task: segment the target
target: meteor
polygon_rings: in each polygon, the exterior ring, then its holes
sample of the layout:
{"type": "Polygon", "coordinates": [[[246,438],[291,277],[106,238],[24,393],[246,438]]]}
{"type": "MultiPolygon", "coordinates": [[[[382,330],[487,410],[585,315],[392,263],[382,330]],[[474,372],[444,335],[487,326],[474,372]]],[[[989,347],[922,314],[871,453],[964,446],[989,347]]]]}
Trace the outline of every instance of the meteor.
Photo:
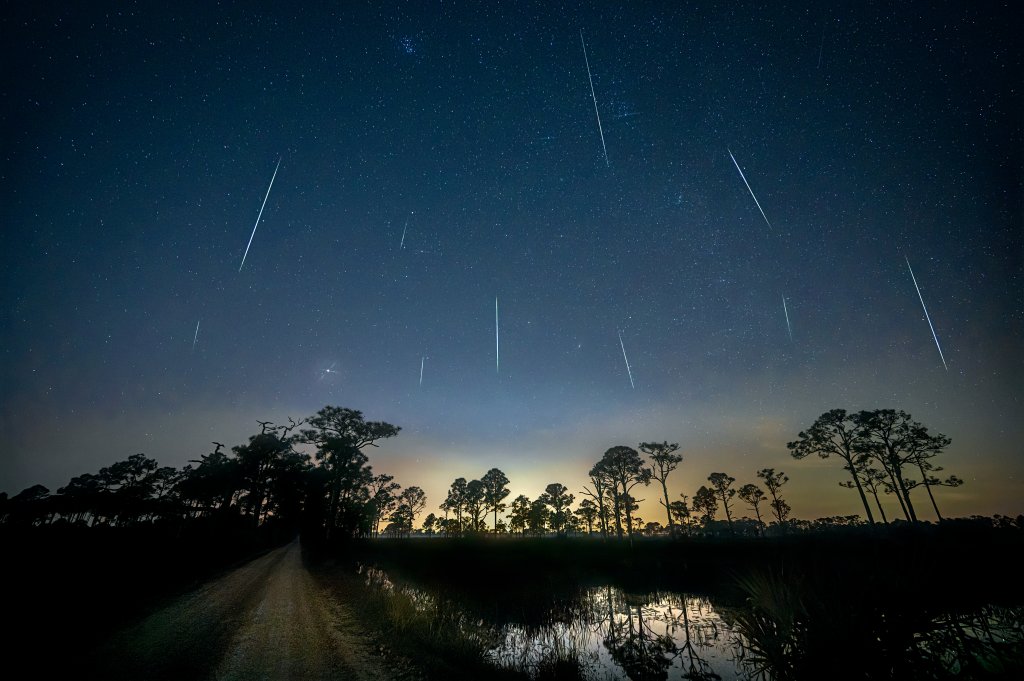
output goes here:
{"type": "Polygon", "coordinates": [[[633,377],[631,372],[631,368],[627,358],[626,353],[621,335],[621,331],[618,332],[618,337],[624,358],[625,363],[631,384],[631,388],[635,389],[635,385],[633,377]]]}
{"type": "Polygon", "coordinates": [[[936,345],[939,354],[945,369],[948,373],[948,367],[945,360],[931,319],[926,307],[919,287],[909,262],[909,259],[905,256],[906,261],[916,290],[936,345]]]}
{"type": "Polygon", "coordinates": [[[272,186],[281,162],[280,156],[266,193],[249,241],[239,268],[239,273],[241,271],[250,248],[254,236],[260,220],[272,186]]]}
{"type": "Polygon", "coordinates": [[[496,373],[500,374],[500,365],[499,342],[499,327],[498,304],[498,299],[496,296],[495,301],[495,329],[496,373]]]}
{"type": "Polygon", "coordinates": [[[733,162],[745,184],[749,192],[762,215],[766,223],[771,230],[771,225],[762,208],[758,200],[754,194],[746,178],[731,151],[727,147],[727,150],[733,162]]]}
{"type": "Polygon", "coordinates": [[[580,30],[580,36],[583,49],[590,87],[592,93],[592,97],[595,109],[595,113],[599,130],[604,155],[606,162],[606,167],[610,166],[608,158],[603,130],[596,100],[596,96],[593,83],[592,76],[587,55],[585,43],[582,30],[580,30]]]}
{"type": "Polygon", "coordinates": [[[193,352],[197,341],[200,322],[202,320],[198,321],[197,320],[197,325],[195,331],[194,339],[192,348],[193,352]]]}
{"type": "Polygon", "coordinates": [[[421,365],[419,379],[419,385],[422,387],[424,370],[425,356],[421,356],[421,365]]]}
{"type": "Polygon", "coordinates": [[[788,309],[787,309],[785,296],[783,294],[782,299],[787,327],[788,332],[790,340],[793,340],[791,327],[790,322],[788,315],[788,309]]]}

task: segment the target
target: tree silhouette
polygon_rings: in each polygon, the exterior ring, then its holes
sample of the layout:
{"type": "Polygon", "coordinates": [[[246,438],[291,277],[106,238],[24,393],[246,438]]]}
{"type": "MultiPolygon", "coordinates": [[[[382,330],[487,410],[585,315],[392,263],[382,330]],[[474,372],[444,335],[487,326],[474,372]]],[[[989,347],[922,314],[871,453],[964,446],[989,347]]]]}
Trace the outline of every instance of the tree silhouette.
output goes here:
{"type": "Polygon", "coordinates": [[[470,521],[470,531],[476,533],[482,532],[487,528],[483,517],[486,512],[485,491],[485,487],[482,481],[474,479],[467,484],[464,502],[466,511],[470,521]]]}
{"type": "Polygon", "coordinates": [[[609,476],[613,483],[614,494],[613,498],[616,516],[617,536],[622,539],[622,524],[620,518],[620,510],[624,510],[627,530],[632,545],[632,507],[633,503],[630,497],[631,489],[640,484],[646,485],[650,483],[652,473],[650,469],[644,467],[643,462],[638,452],[630,447],[624,446],[616,446],[607,450],[598,465],[603,473],[609,476]]]}
{"type": "Polygon", "coordinates": [[[550,517],[550,513],[547,506],[541,497],[531,502],[528,515],[528,528],[530,532],[537,536],[543,535],[547,528],[550,517]]]}
{"type": "Polygon", "coordinates": [[[609,497],[613,495],[614,483],[609,473],[600,462],[592,467],[588,474],[590,478],[592,490],[584,485],[583,493],[590,497],[597,506],[601,529],[602,538],[607,539],[609,529],[608,524],[608,507],[609,497]]]}
{"type": "Polygon", "coordinates": [[[446,514],[446,518],[449,511],[454,512],[456,516],[456,521],[459,529],[458,532],[461,533],[463,528],[462,514],[466,504],[467,492],[467,488],[468,484],[465,478],[459,477],[452,484],[445,500],[440,507],[446,514]]]}
{"type": "Polygon", "coordinates": [[[753,509],[757,518],[760,534],[764,536],[764,525],[759,510],[759,504],[764,500],[765,496],[764,491],[754,483],[748,483],[739,489],[738,493],[739,497],[753,509]]]}
{"type": "Polygon", "coordinates": [[[852,479],[853,486],[858,492],[870,524],[874,524],[874,518],[863,489],[861,478],[859,474],[860,462],[866,454],[863,445],[863,430],[856,418],[850,415],[843,409],[833,409],[821,415],[810,428],[798,434],[798,440],[788,443],[787,447],[795,459],[802,459],[814,454],[824,459],[834,455],[844,462],[843,468],[849,472],[852,479]]]}
{"type": "Polygon", "coordinates": [[[425,518],[423,524],[423,528],[429,537],[432,535],[440,519],[436,517],[434,513],[429,513],[425,518]]]}
{"type": "Polygon", "coordinates": [[[369,484],[370,510],[372,518],[373,535],[379,534],[379,524],[382,518],[394,512],[398,504],[397,493],[401,487],[398,483],[394,482],[394,477],[386,474],[377,474],[372,477],[369,484]]]}
{"type": "Polygon", "coordinates": [[[498,520],[497,515],[499,511],[503,511],[507,508],[503,501],[511,492],[507,487],[509,480],[505,474],[500,470],[496,468],[492,468],[481,478],[484,488],[484,501],[487,507],[490,508],[493,514],[493,522],[494,530],[497,534],[498,528],[498,520]]]}
{"type": "Polygon", "coordinates": [[[783,471],[776,473],[773,468],[766,468],[758,471],[757,476],[763,480],[766,487],[772,500],[769,504],[778,521],[780,528],[785,528],[792,507],[779,496],[779,491],[782,486],[790,480],[783,471]]]}
{"type": "Polygon", "coordinates": [[[684,531],[688,536],[690,528],[691,511],[687,503],[688,496],[681,493],[681,499],[671,502],[670,507],[670,512],[672,513],[675,523],[684,527],[684,531]]]}
{"type": "Polygon", "coordinates": [[[661,485],[663,493],[663,498],[661,502],[665,509],[668,520],[668,525],[671,536],[675,537],[675,528],[667,488],[667,478],[682,462],[682,455],[677,453],[679,445],[675,443],[670,444],[666,441],[661,443],[640,443],[639,449],[650,457],[651,463],[652,478],[658,481],[661,485]]]}
{"type": "MultiPolygon", "coordinates": [[[[865,458],[859,466],[858,473],[864,490],[867,490],[873,497],[880,515],[884,524],[888,524],[887,517],[878,495],[879,490],[890,494],[892,489],[887,481],[887,476],[881,471],[870,466],[870,459],[865,458]]],[[[838,483],[842,487],[850,489],[854,488],[854,483],[848,480],[838,483]]]]}
{"type": "Polygon", "coordinates": [[[368,459],[362,450],[375,445],[378,440],[394,437],[401,429],[385,422],[367,422],[359,410],[330,406],[326,406],[305,422],[311,427],[302,430],[296,441],[316,446],[316,458],[324,472],[322,479],[326,483],[327,511],[324,528],[328,538],[338,530],[350,537],[370,530],[365,504],[369,501],[368,485],[372,479],[372,470],[367,464],[368,459]]]}
{"type": "Polygon", "coordinates": [[[598,519],[599,510],[596,504],[589,499],[583,499],[580,503],[575,513],[579,518],[581,522],[586,524],[588,537],[593,535],[593,527],[594,521],[598,519]]]}
{"type": "Polygon", "coordinates": [[[560,535],[564,533],[564,529],[568,519],[568,515],[567,510],[574,500],[574,495],[570,494],[565,486],[560,483],[551,483],[545,488],[545,492],[540,496],[539,500],[552,509],[549,517],[549,521],[554,531],[560,535]]]}
{"type": "Polygon", "coordinates": [[[706,529],[710,529],[710,525],[714,520],[718,507],[718,498],[713,490],[705,486],[701,486],[698,490],[693,499],[693,510],[700,514],[703,523],[706,529]]]}
{"type": "Polygon", "coordinates": [[[709,475],[708,479],[712,486],[713,491],[721,502],[725,513],[730,531],[730,534],[734,534],[731,512],[731,498],[736,495],[736,490],[731,489],[731,485],[735,482],[735,478],[720,472],[714,472],[709,475]]]}
{"type": "Polygon", "coordinates": [[[531,500],[524,495],[519,495],[512,501],[510,510],[509,521],[511,531],[525,534],[530,525],[531,500]]]}

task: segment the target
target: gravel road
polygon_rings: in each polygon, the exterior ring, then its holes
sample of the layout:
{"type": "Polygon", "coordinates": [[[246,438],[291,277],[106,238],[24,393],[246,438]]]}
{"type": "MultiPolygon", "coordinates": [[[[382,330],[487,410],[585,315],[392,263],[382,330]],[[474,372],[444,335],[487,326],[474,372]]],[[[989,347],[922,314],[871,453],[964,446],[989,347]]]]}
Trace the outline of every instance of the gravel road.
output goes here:
{"type": "Polygon", "coordinates": [[[331,598],[305,568],[298,540],[264,555],[182,597],[116,636],[98,652],[95,678],[255,680],[302,679],[348,679],[374,681],[390,677],[358,627],[356,618],[344,605],[331,598]]]}

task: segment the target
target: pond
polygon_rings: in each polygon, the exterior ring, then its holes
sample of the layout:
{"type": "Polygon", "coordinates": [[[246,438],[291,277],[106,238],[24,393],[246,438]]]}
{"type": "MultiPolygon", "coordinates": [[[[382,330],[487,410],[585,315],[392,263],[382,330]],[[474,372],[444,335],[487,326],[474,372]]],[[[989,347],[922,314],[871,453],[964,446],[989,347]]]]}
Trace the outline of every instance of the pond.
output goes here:
{"type": "Polygon", "coordinates": [[[443,629],[478,647],[484,657],[495,666],[521,672],[535,678],[604,680],[759,679],[779,681],[810,678],[899,678],[904,679],[1005,678],[1024,667],[1024,608],[991,606],[966,610],[904,611],[866,603],[863,608],[838,607],[799,587],[767,576],[740,584],[746,596],[739,601],[677,591],[631,592],[610,584],[525,592],[492,593],[485,601],[459,593],[457,589],[428,589],[392,581],[383,570],[365,569],[366,584],[429,619],[431,630],[443,629]]]}

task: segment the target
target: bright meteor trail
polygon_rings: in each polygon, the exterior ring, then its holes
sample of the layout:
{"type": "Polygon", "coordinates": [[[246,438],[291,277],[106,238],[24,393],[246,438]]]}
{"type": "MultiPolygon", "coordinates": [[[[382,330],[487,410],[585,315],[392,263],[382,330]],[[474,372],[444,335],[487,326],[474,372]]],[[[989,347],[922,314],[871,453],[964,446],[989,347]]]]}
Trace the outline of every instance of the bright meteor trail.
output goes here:
{"type": "Polygon", "coordinates": [[[932,334],[941,359],[945,369],[948,371],[948,367],[945,360],[933,325],[926,307],[919,287],[916,281],[916,278],[910,265],[909,260],[905,255],[906,261],[916,290],[932,334]]]}
{"type": "Polygon", "coordinates": [[[422,387],[424,370],[425,356],[421,356],[421,365],[419,379],[419,385],[422,387]]]}
{"type": "Polygon", "coordinates": [[[202,320],[199,320],[196,327],[192,349],[194,351],[195,346],[197,341],[200,322],[202,320]]]}
{"type": "Polygon", "coordinates": [[[733,162],[745,184],[754,201],[766,222],[771,230],[771,225],[757,198],[754,194],[746,178],[731,151],[727,147],[727,150],[733,162]]]}
{"type": "Polygon", "coordinates": [[[788,311],[785,297],[783,294],[782,299],[787,327],[788,332],[790,340],[793,340],[791,327],[790,322],[788,315],[788,311]]]}
{"type": "Polygon", "coordinates": [[[618,337],[624,358],[625,363],[631,384],[631,388],[635,389],[634,379],[631,372],[631,368],[627,358],[626,353],[620,331],[616,333],[618,333],[618,337]]]}
{"type": "Polygon", "coordinates": [[[592,96],[603,150],[606,163],[606,167],[610,166],[608,158],[602,126],[597,104],[591,72],[587,55],[585,43],[582,30],[580,32],[581,42],[583,49],[592,96]]]}
{"type": "Polygon", "coordinates": [[[281,162],[280,156],[278,162],[270,182],[262,204],[255,224],[240,265],[239,272],[241,271],[250,248],[254,236],[260,220],[272,186],[281,162]]]}

